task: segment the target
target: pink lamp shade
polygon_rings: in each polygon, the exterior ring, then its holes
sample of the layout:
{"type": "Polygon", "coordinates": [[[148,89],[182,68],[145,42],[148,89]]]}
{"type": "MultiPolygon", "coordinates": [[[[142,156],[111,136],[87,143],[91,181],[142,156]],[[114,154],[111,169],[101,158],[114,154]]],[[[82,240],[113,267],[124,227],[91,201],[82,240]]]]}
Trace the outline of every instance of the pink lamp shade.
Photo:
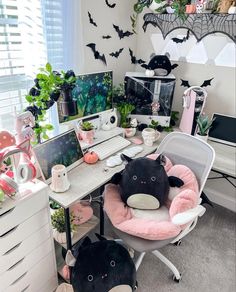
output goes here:
{"type": "Polygon", "coordinates": [[[92,210],[91,206],[87,205],[86,206],[81,204],[82,203],[77,203],[70,207],[70,212],[74,217],[75,215],[74,221],[73,219],[73,224],[78,225],[82,224],[86,222],[92,217],[93,213],[93,208],[92,210]]]}

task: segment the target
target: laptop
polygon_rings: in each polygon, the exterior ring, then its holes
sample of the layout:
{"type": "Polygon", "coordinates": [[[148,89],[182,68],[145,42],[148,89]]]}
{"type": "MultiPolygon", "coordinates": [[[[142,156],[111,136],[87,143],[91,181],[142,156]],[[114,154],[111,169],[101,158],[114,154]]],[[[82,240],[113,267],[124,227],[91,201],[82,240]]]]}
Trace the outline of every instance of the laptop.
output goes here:
{"type": "Polygon", "coordinates": [[[67,172],[77,166],[83,162],[83,152],[77,137],[75,130],[73,129],[46,141],[45,142],[34,147],[33,150],[35,158],[40,168],[41,174],[44,181],[49,184],[51,181],[51,170],[53,166],[58,164],[62,164],[67,168],[67,172]]]}
{"type": "Polygon", "coordinates": [[[222,143],[231,146],[236,146],[236,117],[217,113],[214,113],[212,117],[213,121],[212,126],[209,131],[209,135],[208,139],[212,141],[222,143]]]}

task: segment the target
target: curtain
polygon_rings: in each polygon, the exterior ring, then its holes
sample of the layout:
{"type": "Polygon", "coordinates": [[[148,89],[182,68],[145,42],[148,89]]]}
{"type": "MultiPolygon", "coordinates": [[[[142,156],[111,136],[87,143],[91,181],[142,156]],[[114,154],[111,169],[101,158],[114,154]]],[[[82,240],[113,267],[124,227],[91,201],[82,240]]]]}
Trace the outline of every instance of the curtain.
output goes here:
{"type": "MultiPolygon", "coordinates": [[[[38,72],[40,67],[44,67],[47,62],[51,63],[54,70],[67,70],[72,69],[77,73],[81,70],[83,57],[81,46],[81,33],[80,0],[0,0],[0,129],[4,128],[12,131],[14,127],[14,112],[19,113],[23,111],[27,104],[24,97],[32,86],[33,80],[38,72]]],[[[53,123],[58,124],[56,117],[56,108],[51,111],[50,119],[53,123]]]]}

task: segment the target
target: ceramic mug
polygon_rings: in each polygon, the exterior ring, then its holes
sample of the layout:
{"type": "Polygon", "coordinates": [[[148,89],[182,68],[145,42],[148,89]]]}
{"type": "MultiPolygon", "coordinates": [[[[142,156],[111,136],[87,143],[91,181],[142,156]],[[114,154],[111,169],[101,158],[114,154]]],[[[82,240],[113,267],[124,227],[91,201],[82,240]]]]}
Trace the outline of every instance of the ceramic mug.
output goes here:
{"type": "Polygon", "coordinates": [[[144,144],[147,146],[152,146],[155,141],[159,139],[160,135],[160,132],[159,132],[152,128],[146,128],[142,131],[142,135],[144,142],[144,144]]]}
{"type": "Polygon", "coordinates": [[[61,164],[59,164],[53,166],[51,171],[52,175],[52,182],[50,186],[51,189],[55,192],[64,192],[68,190],[70,186],[67,175],[67,170],[65,166],[61,164]]]}

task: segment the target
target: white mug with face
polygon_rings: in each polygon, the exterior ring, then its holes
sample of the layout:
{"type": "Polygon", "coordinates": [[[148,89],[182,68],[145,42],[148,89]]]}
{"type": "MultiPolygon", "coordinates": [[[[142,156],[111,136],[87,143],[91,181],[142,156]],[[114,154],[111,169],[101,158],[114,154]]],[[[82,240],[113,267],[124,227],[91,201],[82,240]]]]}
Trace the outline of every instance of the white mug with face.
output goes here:
{"type": "Polygon", "coordinates": [[[67,170],[65,166],[60,164],[59,164],[52,167],[52,182],[50,186],[51,189],[55,192],[64,192],[69,189],[70,185],[69,180],[68,182],[67,170]]]}
{"type": "Polygon", "coordinates": [[[152,146],[154,142],[158,140],[160,136],[160,132],[159,132],[152,128],[145,128],[142,132],[142,138],[143,136],[144,144],[147,146],[152,146]]]}

